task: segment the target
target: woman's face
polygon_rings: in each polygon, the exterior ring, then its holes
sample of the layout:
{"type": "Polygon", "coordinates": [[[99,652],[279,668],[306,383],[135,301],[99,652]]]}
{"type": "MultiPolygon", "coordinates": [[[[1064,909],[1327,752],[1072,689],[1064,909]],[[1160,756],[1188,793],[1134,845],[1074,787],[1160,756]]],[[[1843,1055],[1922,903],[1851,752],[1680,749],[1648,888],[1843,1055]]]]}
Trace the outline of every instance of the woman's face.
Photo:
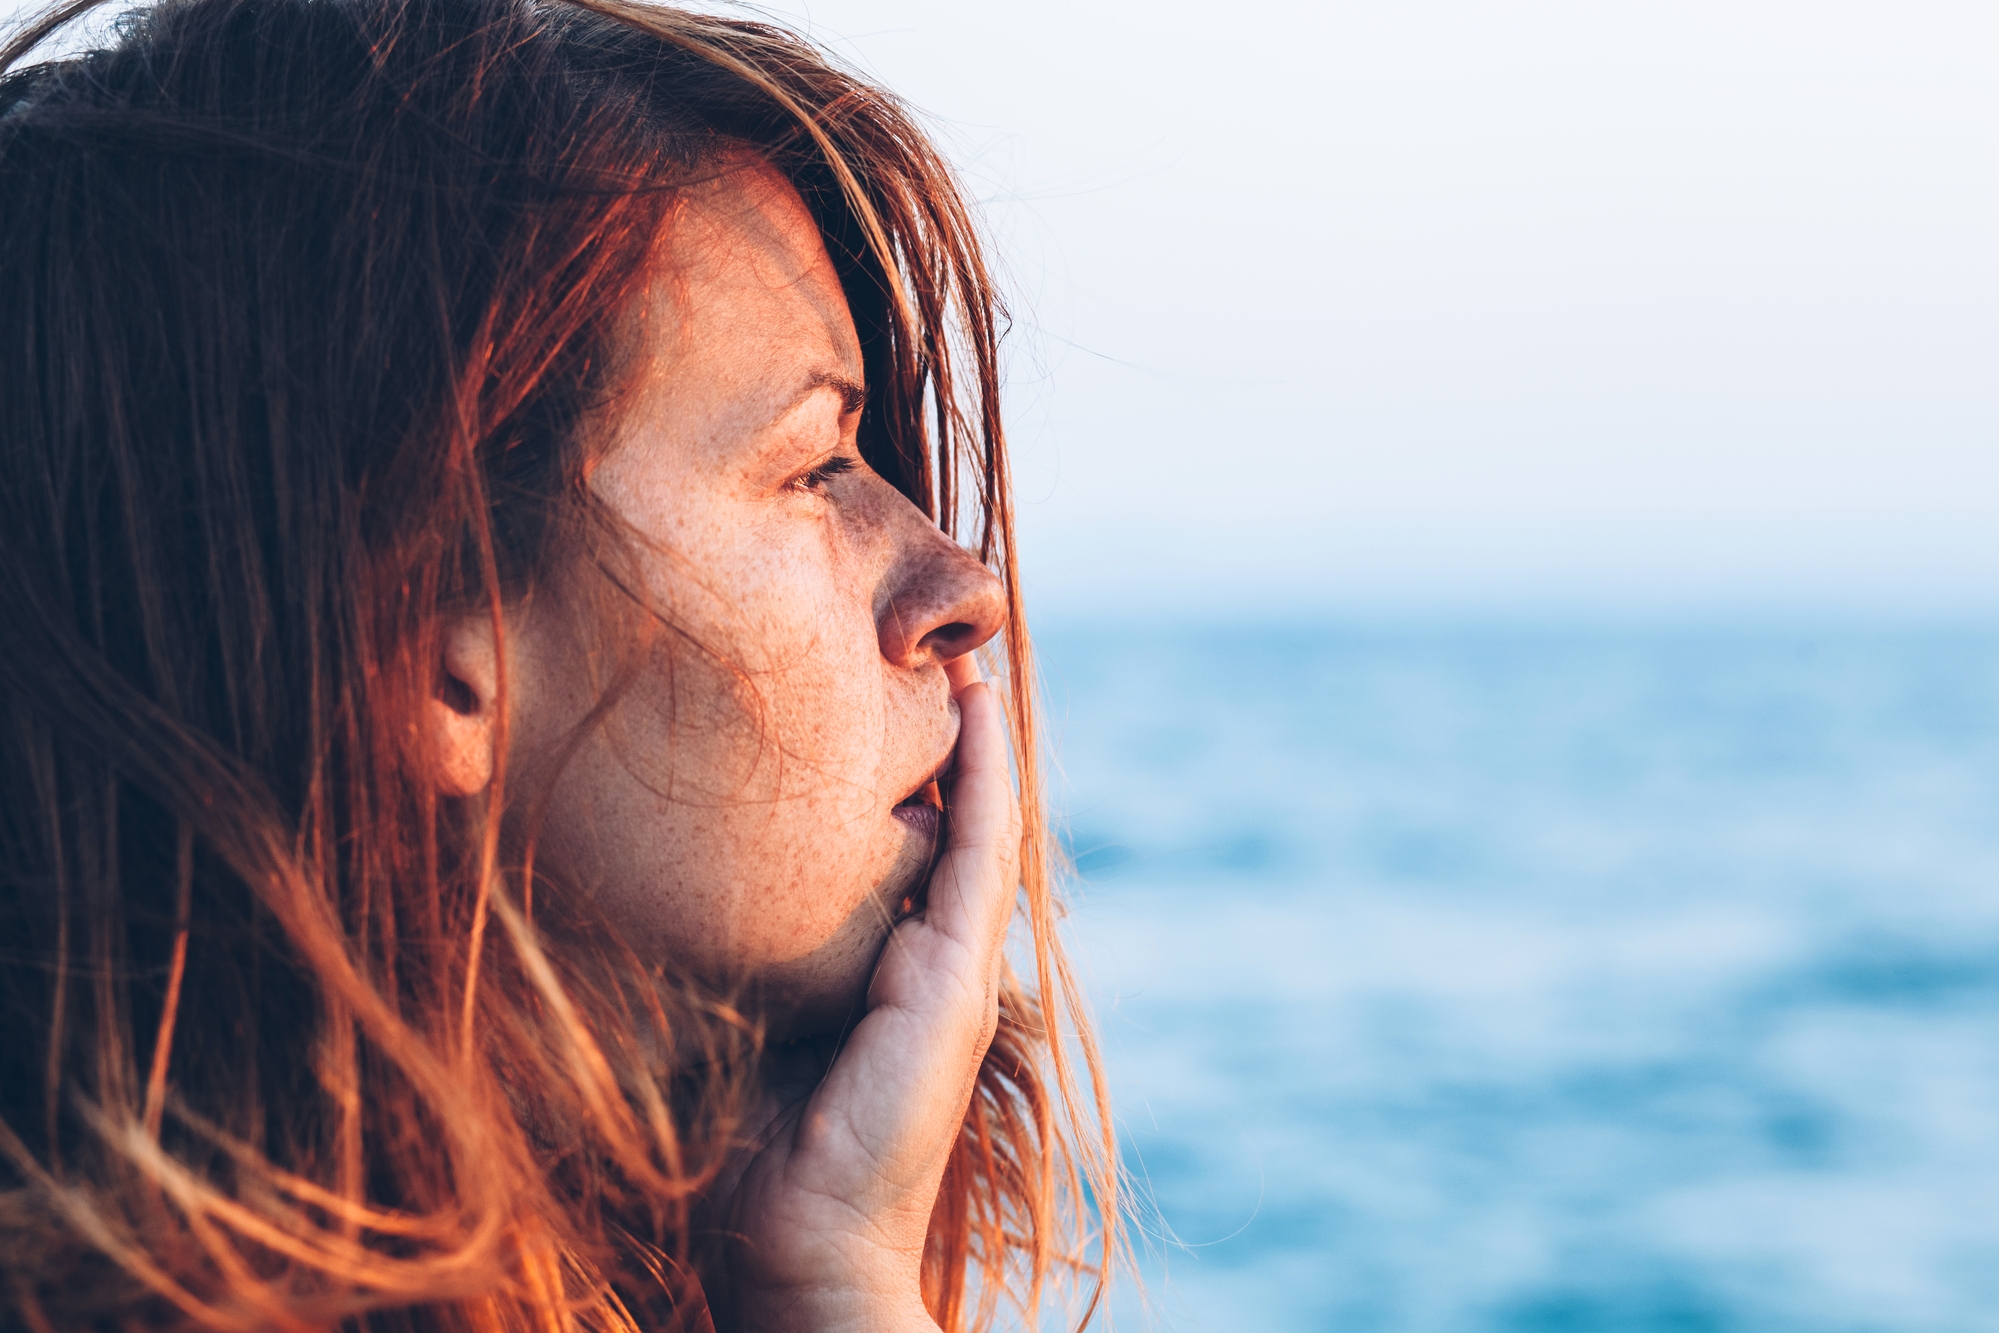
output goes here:
{"type": "Polygon", "coordinates": [[[768,166],[747,164],[691,191],[678,211],[641,318],[638,379],[605,425],[609,442],[588,484],[634,536],[642,595],[672,629],[652,628],[635,679],[571,754],[565,749],[597,700],[630,618],[604,617],[595,569],[573,571],[536,598],[514,634],[513,766],[532,785],[554,773],[537,860],[564,890],[585,893],[642,958],[669,960],[713,981],[746,984],[778,1036],[824,1031],[856,1018],[872,966],[900,900],[923,885],[937,831],[936,810],[919,799],[952,752],[959,726],[943,664],[991,638],[1006,614],[999,582],[860,459],[855,438],[863,389],[860,347],[835,271],[800,196],[768,166]]]}

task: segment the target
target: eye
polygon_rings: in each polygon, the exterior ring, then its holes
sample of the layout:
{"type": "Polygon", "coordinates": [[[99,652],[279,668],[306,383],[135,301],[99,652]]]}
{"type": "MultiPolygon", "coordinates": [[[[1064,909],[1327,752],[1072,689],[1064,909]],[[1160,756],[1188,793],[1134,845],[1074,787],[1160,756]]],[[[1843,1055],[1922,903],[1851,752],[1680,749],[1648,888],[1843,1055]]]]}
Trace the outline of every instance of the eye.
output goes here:
{"type": "Polygon", "coordinates": [[[826,483],[834,478],[852,471],[858,466],[858,460],[848,456],[833,456],[786,483],[786,489],[803,492],[816,493],[822,491],[826,483]]]}

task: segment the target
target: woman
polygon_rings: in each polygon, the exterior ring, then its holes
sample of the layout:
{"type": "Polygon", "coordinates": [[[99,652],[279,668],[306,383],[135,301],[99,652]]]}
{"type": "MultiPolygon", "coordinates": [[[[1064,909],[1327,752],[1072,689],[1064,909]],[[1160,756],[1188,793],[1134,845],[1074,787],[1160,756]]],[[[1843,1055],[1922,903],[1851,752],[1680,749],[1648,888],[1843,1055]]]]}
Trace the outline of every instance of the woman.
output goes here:
{"type": "Polygon", "coordinates": [[[94,3],[77,0],[0,52],[0,470],[2,654],[0,1244],[10,1326],[51,1328],[884,1329],[985,1327],[1009,1300],[1032,1322],[1050,1279],[1096,1274],[1117,1248],[1110,1129],[1089,1043],[1055,940],[996,392],[997,303],[949,172],[897,104],[776,29],[609,0],[171,0],[124,18],[105,49],[31,66],[27,53],[94,3]],[[1003,948],[1016,914],[1034,986],[1015,981],[1003,948]],[[1005,667],[1006,708],[972,663],[982,645],[1005,667]]]}

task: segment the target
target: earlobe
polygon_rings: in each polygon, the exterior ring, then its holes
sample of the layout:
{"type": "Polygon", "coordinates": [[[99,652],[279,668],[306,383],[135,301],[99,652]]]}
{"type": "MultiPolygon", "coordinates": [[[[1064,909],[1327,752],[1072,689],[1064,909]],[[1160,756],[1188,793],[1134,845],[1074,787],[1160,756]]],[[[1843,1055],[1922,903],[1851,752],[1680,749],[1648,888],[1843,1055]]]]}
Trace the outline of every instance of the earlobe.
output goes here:
{"type": "Polygon", "coordinates": [[[423,708],[437,788],[443,795],[465,797],[484,791],[494,776],[498,738],[498,650],[490,617],[473,615],[447,625],[443,638],[443,659],[436,689],[423,708]]]}

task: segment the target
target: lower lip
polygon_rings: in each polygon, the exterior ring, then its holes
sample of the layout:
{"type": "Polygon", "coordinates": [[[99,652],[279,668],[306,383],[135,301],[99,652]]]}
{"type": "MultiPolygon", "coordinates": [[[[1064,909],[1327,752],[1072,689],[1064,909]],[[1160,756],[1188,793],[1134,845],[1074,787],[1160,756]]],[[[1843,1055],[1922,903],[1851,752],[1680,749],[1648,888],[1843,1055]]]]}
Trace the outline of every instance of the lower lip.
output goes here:
{"type": "Polygon", "coordinates": [[[934,842],[941,824],[941,812],[937,807],[924,802],[910,802],[893,807],[892,813],[895,817],[916,831],[934,842]]]}

